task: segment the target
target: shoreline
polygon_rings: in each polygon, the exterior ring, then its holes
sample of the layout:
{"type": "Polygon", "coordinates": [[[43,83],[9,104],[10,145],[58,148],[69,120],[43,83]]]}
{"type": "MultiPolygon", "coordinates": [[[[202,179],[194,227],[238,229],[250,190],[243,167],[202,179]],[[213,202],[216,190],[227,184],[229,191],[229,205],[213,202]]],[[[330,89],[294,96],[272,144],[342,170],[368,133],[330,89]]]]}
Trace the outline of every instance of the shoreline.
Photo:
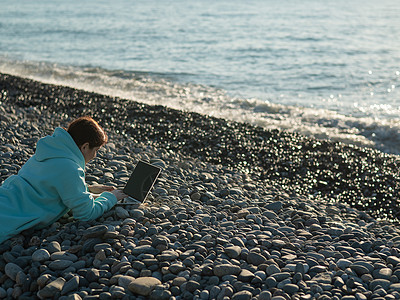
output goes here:
{"type": "Polygon", "coordinates": [[[393,223],[376,220],[373,209],[383,208],[389,214],[397,202],[399,157],[373,150],[326,142],[278,131],[270,131],[244,124],[174,110],[159,106],[151,106],[59,86],[48,85],[17,77],[0,74],[0,182],[17,170],[33,153],[37,140],[45,134],[51,134],[55,126],[65,126],[69,119],[89,113],[104,127],[109,136],[109,142],[86,170],[87,182],[123,184],[136,162],[142,159],[161,165],[164,169],[146,204],[117,206],[95,221],[80,222],[67,215],[53,225],[40,231],[30,230],[0,245],[0,298],[43,299],[50,297],[62,299],[222,299],[270,299],[274,296],[280,299],[367,299],[388,295],[400,299],[400,231],[393,223]],[[369,203],[372,197],[377,198],[392,193],[391,197],[381,202],[369,203]],[[368,190],[376,195],[364,195],[368,190]],[[358,205],[349,203],[360,200],[358,205]]]}

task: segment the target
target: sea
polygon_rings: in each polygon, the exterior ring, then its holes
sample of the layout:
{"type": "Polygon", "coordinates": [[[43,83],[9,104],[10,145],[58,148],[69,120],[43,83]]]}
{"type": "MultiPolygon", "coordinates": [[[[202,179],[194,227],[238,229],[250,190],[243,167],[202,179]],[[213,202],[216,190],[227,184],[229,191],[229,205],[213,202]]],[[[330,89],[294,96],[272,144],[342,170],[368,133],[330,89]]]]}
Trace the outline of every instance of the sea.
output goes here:
{"type": "Polygon", "coordinates": [[[155,105],[160,105],[256,125],[269,129],[287,130],[318,138],[374,148],[387,153],[400,155],[400,3],[396,0],[199,0],[40,0],[0,0],[0,72],[26,77],[48,83],[63,85],[155,105]]]}

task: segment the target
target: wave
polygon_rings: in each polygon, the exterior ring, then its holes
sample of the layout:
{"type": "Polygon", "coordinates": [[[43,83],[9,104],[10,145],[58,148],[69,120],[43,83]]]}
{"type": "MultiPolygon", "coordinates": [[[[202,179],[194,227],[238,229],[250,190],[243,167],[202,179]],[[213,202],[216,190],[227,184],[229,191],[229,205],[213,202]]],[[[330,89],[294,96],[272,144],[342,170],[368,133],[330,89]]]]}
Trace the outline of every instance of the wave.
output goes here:
{"type": "Polygon", "coordinates": [[[178,83],[175,79],[180,74],[165,74],[146,72],[136,72],[120,70],[109,70],[88,66],[84,67],[66,66],[52,63],[25,61],[16,61],[0,57],[0,72],[32,79],[51,84],[63,85],[120,98],[128,99],[152,105],[161,105],[180,110],[195,112],[229,120],[248,123],[268,129],[275,129],[295,132],[320,139],[326,139],[366,147],[374,148],[387,153],[400,155],[400,119],[381,119],[364,116],[359,117],[347,116],[331,110],[310,108],[273,103],[256,99],[249,99],[229,96],[225,90],[203,85],[191,83],[178,83]]]}

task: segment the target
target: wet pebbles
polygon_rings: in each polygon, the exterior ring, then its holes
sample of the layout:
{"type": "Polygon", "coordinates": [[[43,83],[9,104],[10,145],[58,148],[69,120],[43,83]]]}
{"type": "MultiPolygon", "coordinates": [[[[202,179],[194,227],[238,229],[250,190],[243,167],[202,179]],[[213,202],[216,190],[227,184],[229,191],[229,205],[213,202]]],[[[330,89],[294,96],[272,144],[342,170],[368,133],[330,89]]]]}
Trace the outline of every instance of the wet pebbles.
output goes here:
{"type": "MultiPolygon", "coordinates": [[[[22,164],[32,155],[37,139],[52,132],[55,126],[64,125],[67,117],[88,113],[97,116],[108,130],[110,141],[87,167],[88,184],[124,183],[138,160],[143,159],[163,167],[163,171],[147,202],[140,205],[129,203],[117,206],[95,221],[79,222],[67,215],[51,226],[39,231],[30,230],[0,245],[0,298],[41,299],[343,299],[400,299],[400,230],[389,222],[379,221],[368,213],[357,209],[357,202],[367,199],[362,193],[371,193],[369,199],[385,192],[389,204],[395,199],[397,158],[370,150],[323,142],[278,132],[266,132],[247,126],[169,110],[161,107],[149,107],[137,104],[124,105],[125,101],[65,88],[41,84],[1,74],[0,121],[0,181],[17,172],[22,164]],[[186,134],[176,128],[179,121],[186,134]],[[331,200],[348,199],[339,203],[331,200]]],[[[386,212],[397,207],[388,205],[386,212]]]]}

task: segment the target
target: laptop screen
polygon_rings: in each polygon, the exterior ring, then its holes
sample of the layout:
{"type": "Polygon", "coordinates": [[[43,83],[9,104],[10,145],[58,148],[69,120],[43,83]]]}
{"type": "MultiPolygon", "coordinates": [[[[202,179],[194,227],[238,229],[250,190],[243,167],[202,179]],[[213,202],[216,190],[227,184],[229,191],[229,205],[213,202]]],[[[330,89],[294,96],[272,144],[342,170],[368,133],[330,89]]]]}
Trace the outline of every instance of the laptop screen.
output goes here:
{"type": "Polygon", "coordinates": [[[155,166],[143,161],[139,161],[134,170],[123,191],[126,194],[138,201],[143,202],[161,171],[161,168],[155,166]]]}

